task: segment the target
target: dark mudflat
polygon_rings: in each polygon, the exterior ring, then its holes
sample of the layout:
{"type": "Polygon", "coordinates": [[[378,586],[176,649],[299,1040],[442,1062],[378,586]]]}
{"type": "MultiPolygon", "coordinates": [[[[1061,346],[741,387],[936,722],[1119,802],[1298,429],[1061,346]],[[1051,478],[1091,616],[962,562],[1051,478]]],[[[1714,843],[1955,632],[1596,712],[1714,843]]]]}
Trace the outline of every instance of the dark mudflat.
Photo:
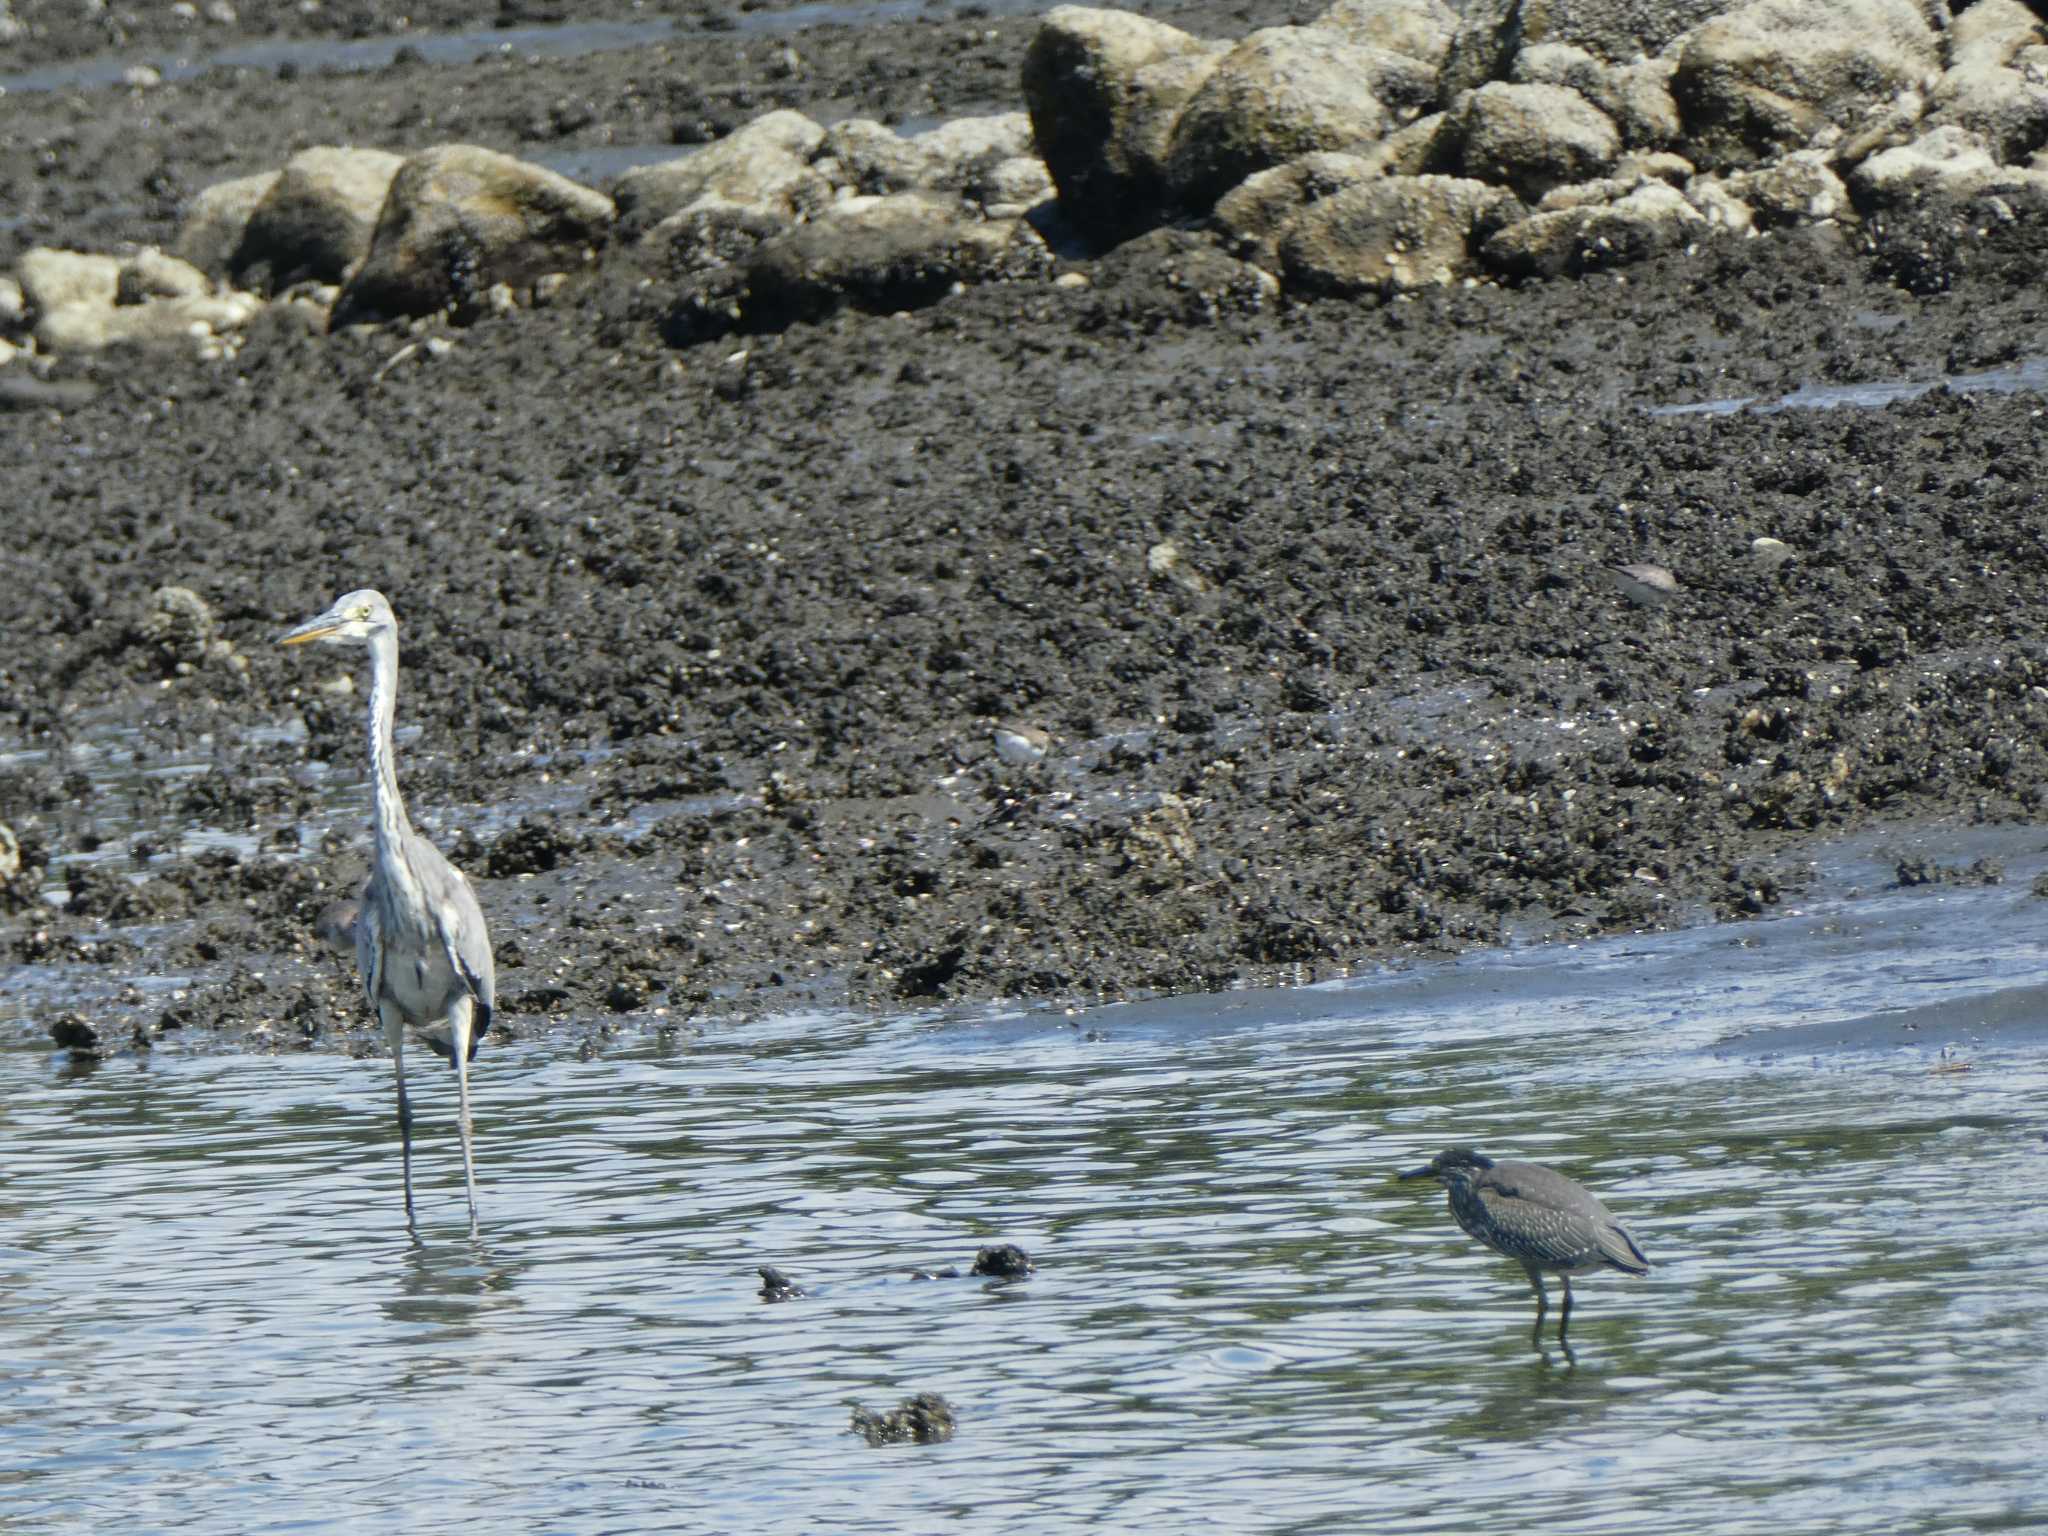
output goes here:
{"type": "MultiPolygon", "coordinates": [[[[335,661],[275,649],[274,633],[356,584],[383,587],[405,626],[403,782],[480,887],[498,939],[505,1023],[636,1021],[816,1003],[886,1006],[1007,997],[1069,1001],[1308,979],[1468,946],[1768,913],[1815,838],[1878,820],[2037,816],[2048,713],[2048,567],[2037,396],[1935,394],[1882,409],[1650,418],[1646,405],[1996,368],[2042,345],[2043,220],[2024,207],[2004,225],[1960,209],[1868,229],[1714,243],[1613,277],[1278,310],[1195,236],[1156,234],[1088,264],[1084,289],[1039,280],[972,290],[908,317],[857,316],[678,350],[664,341],[665,283],[614,259],[543,308],[459,330],[439,358],[371,328],[324,339],[267,319],[228,363],[111,357],[61,370],[94,390],[12,400],[0,470],[8,587],[0,737],[33,748],[133,726],[156,756],[211,755],[210,773],[134,790],[151,879],[128,890],[81,872],[74,911],[1,917],[11,955],[75,975],[107,1041],[165,1022],[283,1042],[364,1038],[348,978],[311,935],[316,914],[360,879],[361,847],[292,847],[316,800],[296,771],[309,753],[361,773],[360,706],[317,691],[335,661]],[[158,586],[196,589],[247,665],[179,662],[141,618],[158,586]],[[1602,568],[1635,561],[1670,567],[1684,591],[1656,609],[1632,605],[1602,568]],[[996,720],[1042,724],[1056,740],[1040,763],[1006,764],[991,745],[996,720]],[[206,825],[254,835],[255,857],[200,852],[184,834],[206,825]],[[129,984],[160,973],[194,978],[176,1000],[129,984]],[[1759,534],[1793,547],[1776,569],[1750,559],[1759,534]],[[306,741],[250,735],[305,718],[306,741]]],[[[0,173],[24,219],[0,243],[167,240],[185,195],[314,143],[475,140],[513,151],[664,135],[688,113],[743,119],[772,105],[892,114],[1011,108],[1029,22],[985,18],[798,35],[799,74],[775,74],[774,42],[727,33],[648,53],[284,79],[223,73],[170,87],[9,99],[0,173]]],[[[33,855],[91,847],[107,792],[68,762],[0,769],[0,812],[33,855]]],[[[1272,8],[1160,12],[1217,34],[1295,17],[1272,8]]]]}

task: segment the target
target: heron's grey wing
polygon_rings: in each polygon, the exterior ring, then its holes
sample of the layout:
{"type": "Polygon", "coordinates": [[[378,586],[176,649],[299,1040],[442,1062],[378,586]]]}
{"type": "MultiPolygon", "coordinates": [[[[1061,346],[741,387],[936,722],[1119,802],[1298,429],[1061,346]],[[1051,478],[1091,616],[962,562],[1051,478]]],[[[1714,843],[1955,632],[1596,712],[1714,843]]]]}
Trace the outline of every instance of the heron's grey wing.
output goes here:
{"type": "Polygon", "coordinates": [[[364,887],[355,927],[356,951],[360,976],[368,1003],[373,1012],[378,1010],[382,988],[384,950],[379,900],[372,880],[364,887]]]}
{"type": "Polygon", "coordinates": [[[475,1002],[478,1015],[472,1033],[472,1049],[489,1030],[495,1010],[495,964],[485,919],[472,887],[462,872],[442,859],[434,872],[433,909],[439,934],[452,969],[463,980],[475,1002]]]}
{"type": "Polygon", "coordinates": [[[1631,1234],[1617,1221],[1610,1217],[1596,1235],[1602,1261],[1614,1268],[1630,1274],[1648,1274],[1651,1265],[1631,1234]]]}

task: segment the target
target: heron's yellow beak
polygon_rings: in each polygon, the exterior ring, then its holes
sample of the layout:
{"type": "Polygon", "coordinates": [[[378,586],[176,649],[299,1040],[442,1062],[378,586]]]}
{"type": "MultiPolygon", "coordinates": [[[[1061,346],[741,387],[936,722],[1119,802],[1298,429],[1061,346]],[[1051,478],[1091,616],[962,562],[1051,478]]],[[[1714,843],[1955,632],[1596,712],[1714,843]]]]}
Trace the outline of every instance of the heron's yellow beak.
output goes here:
{"type": "Polygon", "coordinates": [[[320,639],[337,631],[341,625],[323,618],[308,622],[283,634],[276,643],[283,645],[299,645],[320,639]]]}

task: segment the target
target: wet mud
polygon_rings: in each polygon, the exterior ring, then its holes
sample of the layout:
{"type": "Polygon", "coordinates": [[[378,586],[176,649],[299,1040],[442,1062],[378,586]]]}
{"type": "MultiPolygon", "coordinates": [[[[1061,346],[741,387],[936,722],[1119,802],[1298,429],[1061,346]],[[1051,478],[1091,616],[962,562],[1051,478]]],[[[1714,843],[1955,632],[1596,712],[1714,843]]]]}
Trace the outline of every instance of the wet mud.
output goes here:
{"type": "MultiPolygon", "coordinates": [[[[1816,840],[1874,822],[2038,817],[2048,710],[2048,572],[2038,396],[1936,392],[1881,409],[1649,416],[1651,406],[1998,368],[2041,350],[2044,214],[2010,200],[1849,227],[1713,242],[1605,278],[1444,290],[1406,301],[1280,305],[1193,231],[1163,231],[898,316],[847,312],[773,332],[679,345],[672,284],[609,260],[541,308],[448,331],[438,352],[391,328],[320,337],[267,317],[232,360],[109,354],[7,395],[0,808],[24,862],[0,890],[0,926],[24,1033],[81,1013],[103,1048],[135,1036],[376,1050],[347,972],[313,924],[363,877],[364,825],[334,805],[364,779],[360,692],[342,692],[343,657],[277,650],[274,635],[359,584],[386,590],[402,621],[401,776],[415,814],[476,879],[498,943],[501,1028],[571,1030],[593,1051],[616,1031],[816,1004],[895,1008],[1014,998],[1050,1004],[1308,980],[1484,945],[1759,916],[1797,890],[1816,840]],[[114,790],[79,754],[114,731],[138,741],[137,771],[114,790]],[[1681,590],[1644,607],[1606,575],[1616,562],[1667,566],[1681,590]],[[196,639],[161,621],[163,588],[197,593],[213,627],[196,639]],[[1051,733],[1037,762],[997,755],[999,721],[1051,733]]],[[[719,131],[772,106],[897,117],[1012,108],[1029,19],[981,17],[761,37],[713,30],[668,49],[288,78],[230,70],[167,86],[8,97],[0,155],[7,249],[168,239],[184,198],[317,142],[590,146],[719,131]]],[[[1300,16],[1259,6],[1153,12],[1217,35],[1300,16]]]]}

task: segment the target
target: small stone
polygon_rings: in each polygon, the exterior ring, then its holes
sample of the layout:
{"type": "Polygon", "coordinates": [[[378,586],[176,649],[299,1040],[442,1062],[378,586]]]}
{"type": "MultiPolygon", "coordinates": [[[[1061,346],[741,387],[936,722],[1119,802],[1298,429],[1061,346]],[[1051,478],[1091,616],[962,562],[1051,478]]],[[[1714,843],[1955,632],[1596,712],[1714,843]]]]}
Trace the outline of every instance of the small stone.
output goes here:
{"type": "Polygon", "coordinates": [[[102,1053],[97,1032],[93,1025],[77,1013],[66,1013],[52,1020],[47,1031],[56,1046],[70,1050],[76,1058],[96,1058],[102,1053]]]}
{"type": "Polygon", "coordinates": [[[1651,607],[1661,606],[1675,599],[1683,590],[1672,572],[1663,566],[1644,563],[1633,563],[1606,567],[1607,573],[1617,588],[1635,604],[1651,607]]]}
{"type": "Polygon", "coordinates": [[[1021,723],[1004,723],[997,726],[993,733],[993,743],[997,756],[1003,761],[1014,766],[1023,766],[1041,761],[1049,749],[1052,739],[1047,731],[1035,726],[1021,723]]]}

